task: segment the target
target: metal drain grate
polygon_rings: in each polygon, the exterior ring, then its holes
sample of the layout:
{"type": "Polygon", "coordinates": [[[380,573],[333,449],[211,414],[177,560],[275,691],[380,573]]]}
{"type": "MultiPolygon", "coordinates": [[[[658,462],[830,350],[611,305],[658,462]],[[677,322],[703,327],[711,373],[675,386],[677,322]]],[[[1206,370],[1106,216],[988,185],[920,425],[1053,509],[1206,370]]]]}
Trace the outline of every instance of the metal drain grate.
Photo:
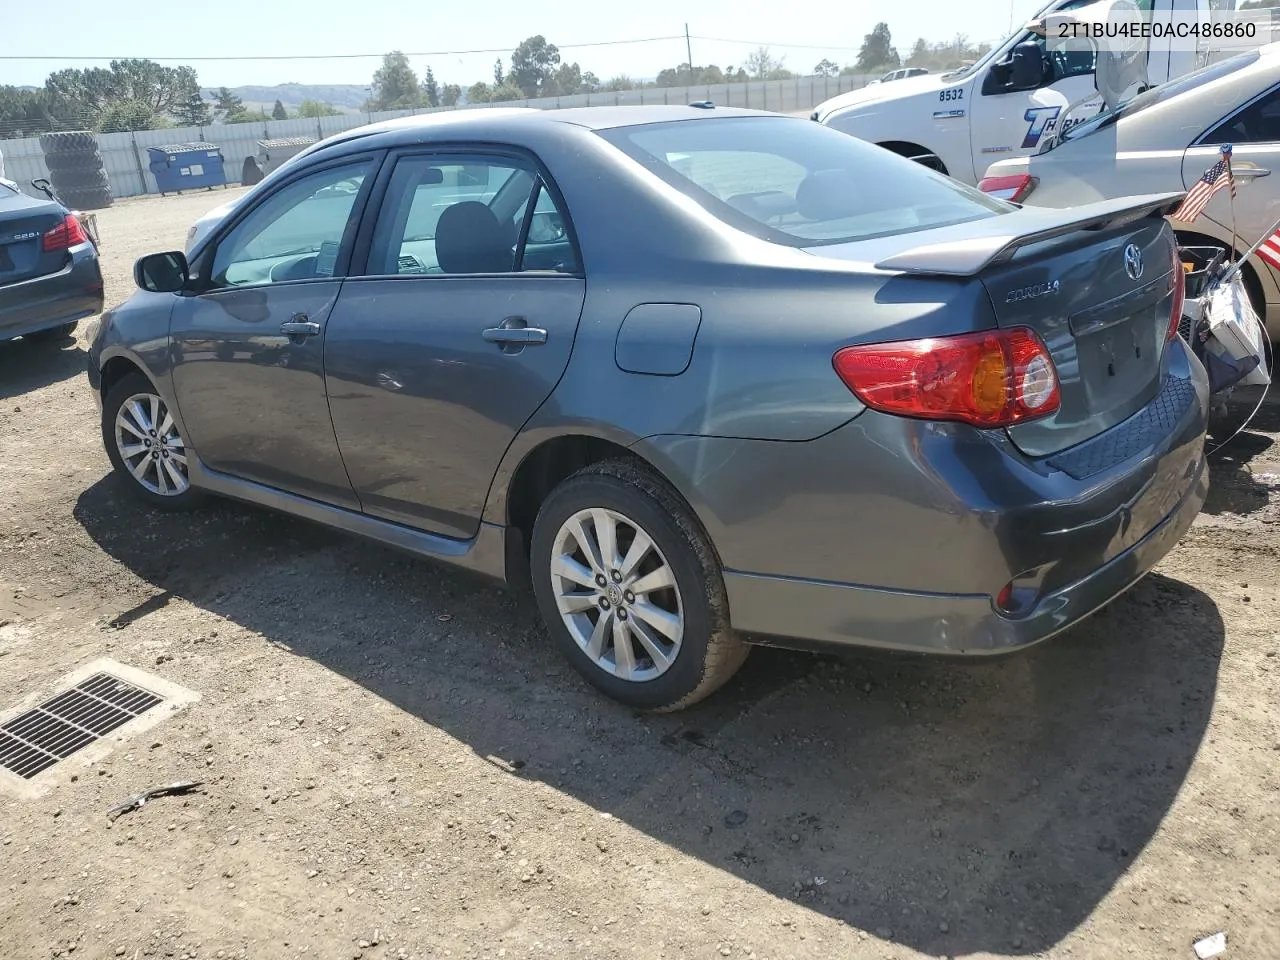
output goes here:
{"type": "Polygon", "coordinates": [[[0,766],[25,779],[31,778],[163,702],[162,697],[105,673],[97,673],[79,684],[0,726],[0,766]]]}

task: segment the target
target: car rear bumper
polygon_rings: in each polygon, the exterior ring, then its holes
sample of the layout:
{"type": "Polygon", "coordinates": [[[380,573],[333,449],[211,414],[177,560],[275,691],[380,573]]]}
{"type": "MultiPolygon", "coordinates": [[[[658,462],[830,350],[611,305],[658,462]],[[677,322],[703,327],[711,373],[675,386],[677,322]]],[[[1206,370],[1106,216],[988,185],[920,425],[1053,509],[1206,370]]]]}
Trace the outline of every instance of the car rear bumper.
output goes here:
{"type": "Polygon", "coordinates": [[[758,634],[763,641],[792,639],[802,646],[865,646],[906,651],[952,654],[996,654],[1025,647],[1053,636],[1106,605],[1147,574],[1177,543],[1201,509],[1208,491],[1208,464],[1201,458],[1191,484],[1178,506],[1138,543],[1084,577],[1040,599],[1032,611],[1015,619],[997,612],[989,595],[956,595],[903,592],[846,584],[726,572],[725,579],[734,626],[746,634],[758,634]]]}
{"type": "Polygon", "coordinates": [[[101,313],[104,303],[104,286],[99,261],[91,245],[86,244],[74,250],[67,266],[55,273],[0,287],[0,340],[36,333],[101,313]]]}
{"type": "Polygon", "coordinates": [[[1204,371],[1179,339],[1167,349],[1163,386],[1151,403],[1112,429],[1049,458],[1024,457],[1003,433],[866,412],[824,437],[801,444],[702,438],[664,438],[641,445],[692,502],[722,560],[733,626],[748,637],[802,647],[844,645],[959,654],[997,653],[1044,640],[1104,605],[1152,569],[1189,527],[1207,496],[1208,478],[1204,449],[1208,394],[1204,371]],[[996,599],[1008,584],[1013,590],[1001,607],[996,599]]]}

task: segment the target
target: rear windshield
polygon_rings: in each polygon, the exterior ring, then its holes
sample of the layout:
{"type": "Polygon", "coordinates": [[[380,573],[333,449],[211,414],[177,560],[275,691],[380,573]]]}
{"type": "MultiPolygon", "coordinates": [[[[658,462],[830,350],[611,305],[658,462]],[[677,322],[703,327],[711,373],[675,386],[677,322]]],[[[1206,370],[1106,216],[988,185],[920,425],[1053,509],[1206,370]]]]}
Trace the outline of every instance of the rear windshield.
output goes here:
{"type": "Polygon", "coordinates": [[[799,247],[855,241],[964,223],[1014,211],[1015,207],[869,143],[814,122],[782,117],[728,117],[648,124],[601,130],[598,134],[732,227],[775,242],[799,247]]]}

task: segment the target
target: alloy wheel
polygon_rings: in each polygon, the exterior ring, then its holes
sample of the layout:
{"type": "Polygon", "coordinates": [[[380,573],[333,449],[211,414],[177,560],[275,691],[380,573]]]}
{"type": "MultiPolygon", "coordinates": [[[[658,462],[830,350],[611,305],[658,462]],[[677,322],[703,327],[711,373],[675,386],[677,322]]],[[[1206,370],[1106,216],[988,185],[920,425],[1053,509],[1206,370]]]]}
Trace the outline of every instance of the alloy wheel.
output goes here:
{"type": "Polygon", "coordinates": [[[127,470],[144,489],[159,496],[177,497],[190,488],[185,445],[163,399],[153,393],[136,393],[124,401],[117,410],[114,426],[114,434],[118,452],[127,470]]]}
{"type": "Polygon", "coordinates": [[[649,681],[665,673],[677,659],[684,634],[684,609],[673,569],[654,541],[635,521],[612,509],[594,508],[577,511],[561,525],[554,540],[550,573],[557,608],[572,638],[595,665],[614,677],[633,682],[649,681]]]}

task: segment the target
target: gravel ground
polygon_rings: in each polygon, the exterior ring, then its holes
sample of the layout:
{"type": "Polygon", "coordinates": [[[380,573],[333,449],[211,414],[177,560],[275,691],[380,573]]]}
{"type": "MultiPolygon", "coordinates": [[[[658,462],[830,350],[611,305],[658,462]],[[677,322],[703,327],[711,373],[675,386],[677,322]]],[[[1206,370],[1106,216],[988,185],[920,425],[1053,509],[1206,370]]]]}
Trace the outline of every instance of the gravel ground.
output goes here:
{"type": "MultiPolygon", "coordinates": [[[[1265,405],[1255,427],[1215,462],[1212,500],[1186,540],[1129,595],[1068,634],[1023,655],[977,664],[866,655],[842,660],[760,650],[722,693],[680,716],[642,717],[599,699],[554,657],[526,607],[483,582],[297,521],[226,503],[188,517],[156,515],[132,505],[108,477],[80,341],[61,344],[0,343],[0,711],[38,703],[71,671],[104,655],[197,692],[200,699],[153,728],[56,767],[43,794],[21,800],[0,791],[0,953],[8,960],[50,957],[682,958],[1191,957],[1193,939],[1226,930],[1228,958],[1280,957],[1280,627],[1276,626],[1280,580],[1280,404],[1265,405]],[[157,799],[111,824],[106,809],[143,789],[182,778],[205,781],[194,795],[157,799]]],[[[127,297],[134,256],[181,245],[187,225],[228,193],[123,202],[99,214],[110,300],[127,297]]]]}

